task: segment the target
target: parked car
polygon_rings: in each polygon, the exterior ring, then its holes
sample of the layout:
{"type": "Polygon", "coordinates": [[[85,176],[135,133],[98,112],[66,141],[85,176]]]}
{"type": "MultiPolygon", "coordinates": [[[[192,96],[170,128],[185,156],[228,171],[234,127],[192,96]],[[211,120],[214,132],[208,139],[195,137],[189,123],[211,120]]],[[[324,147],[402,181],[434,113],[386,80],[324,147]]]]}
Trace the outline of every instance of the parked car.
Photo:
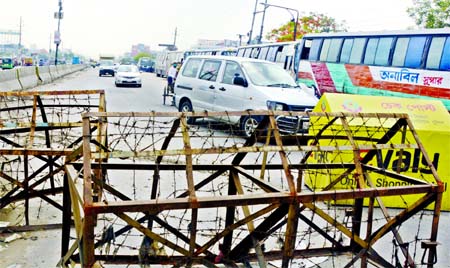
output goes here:
{"type": "Polygon", "coordinates": [[[99,70],[99,75],[100,77],[104,75],[109,75],[114,76],[114,64],[113,60],[102,60],[100,61],[99,70]]]}
{"type": "MultiPolygon", "coordinates": [[[[265,110],[270,109],[288,111],[305,111],[312,110],[318,101],[312,91],[297,85],[293,78],[281,67],[271,62],[248,58],[223,56],[190,56],[185,62],[179,72],[175,83],[174,96],[175,105],[181,112],[198,111],[234,111],[265,110]]],[[[280,130],[286,133],[306,132],[309,124],[309,117],[296,117],[278,116],[277,120],[280,130]]],[[[216,119],[238,125],[244,136],[250,136],[262,118],[255,116],[244,116],[240,117],[225,117],[216,119]]],[[[189,123],[193,123],[195,118],[189,118],[189,123]]]]}
{"type": "Polygon", "coordinates": [[[133,85],[138,87],[142,87],[142,82],[140,73],[136,65],[119,65],[116,72],[115,77],[115,85],[118,87],[122,85],[133,85]]]}

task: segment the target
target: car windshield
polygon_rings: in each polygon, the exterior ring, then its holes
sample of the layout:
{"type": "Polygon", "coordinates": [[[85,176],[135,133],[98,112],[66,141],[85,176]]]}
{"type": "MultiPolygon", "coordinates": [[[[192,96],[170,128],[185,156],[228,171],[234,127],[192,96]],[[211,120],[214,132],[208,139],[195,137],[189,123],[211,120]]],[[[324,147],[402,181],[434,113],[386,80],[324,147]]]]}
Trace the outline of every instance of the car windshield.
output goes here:
{"type": "Polygon", "coordinates": [[[107,66],[113,66],[114,64],[112,60],[102,60],[101,62],[100,60],[100,65],[107,66]]]}
{"type": "Polygon", "coordinates": [[[293,88],[298,86],[293,79],[284,69],[277,65],[271,63],[259,62],[243,62],[242,66],[246,71],[247,75],[252,83],[258,86],[274,87],[293,88]]]}
{"type": "Polygon", "coordinates": [[[118,67],[117,72],[138,72],[138,70],[136,66],[130,65],[122,65],[118,67]]]}
{"type": "Polygon", "coordinates": [[[13,61],[10,59],[2,59],[2,62],[6,64],[9,64],[13,61]]]}

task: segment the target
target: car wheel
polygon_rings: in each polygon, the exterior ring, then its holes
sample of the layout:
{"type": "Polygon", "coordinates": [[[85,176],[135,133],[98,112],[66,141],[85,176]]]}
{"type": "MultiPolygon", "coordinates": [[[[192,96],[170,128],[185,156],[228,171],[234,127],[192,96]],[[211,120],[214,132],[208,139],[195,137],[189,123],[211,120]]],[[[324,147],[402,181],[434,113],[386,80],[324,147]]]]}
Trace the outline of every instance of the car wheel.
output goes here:
{"type": "MultiPolygon", "coordinates": [[[[183,100],[179,107],[179,111],[182,112],[192,112],[193,110],[193,108],[191,102],[188,100],[183,100]]],[[[191,117],[187,117],[187,122],[188,124],[192,124],[195,123],[195,119],[197,118],[191,117]]]]}
{"type": "Polygon", "coordinates": [[[243,116],[245,117],[241,118],[240,125],[241,135],[245,137],[249,137],[253,135],[254,131],[258,125],[259,123],[255,117],[249,116],[243,116]]]}
{"type": "Polygon", "coordinates": [[[101,75],[103,74],[99,73],[99,77],[103,76],[101,75]]]}
{"type": "Polygon", "coordinates": [[[142,87],[142,84],[138,84],[137,87],[140,88],[142,87]]]}
{"type": "Polygon", "coordinates": [[[116,87],[120,87],[120,83],[119,85],[116,81],[115,85],[116,87]]]}
{"type": "Polygon", "coordinates": [[[156,73],[156,77],[160,77],[160,74],[158,73],[156,73]]]}

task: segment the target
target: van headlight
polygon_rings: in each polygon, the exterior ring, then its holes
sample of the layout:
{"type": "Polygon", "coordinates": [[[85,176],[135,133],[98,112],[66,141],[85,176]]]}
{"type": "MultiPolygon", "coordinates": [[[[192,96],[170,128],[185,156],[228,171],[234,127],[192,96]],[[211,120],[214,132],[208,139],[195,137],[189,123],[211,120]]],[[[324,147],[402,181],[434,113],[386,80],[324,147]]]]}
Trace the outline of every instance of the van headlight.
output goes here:
{"type": "Polygon", "coordinates": [[[288,110],[285,108],[287,108],[285,104],[273,101],[267,101],[267,106],[269,110],[280,111],[288,110]]]}

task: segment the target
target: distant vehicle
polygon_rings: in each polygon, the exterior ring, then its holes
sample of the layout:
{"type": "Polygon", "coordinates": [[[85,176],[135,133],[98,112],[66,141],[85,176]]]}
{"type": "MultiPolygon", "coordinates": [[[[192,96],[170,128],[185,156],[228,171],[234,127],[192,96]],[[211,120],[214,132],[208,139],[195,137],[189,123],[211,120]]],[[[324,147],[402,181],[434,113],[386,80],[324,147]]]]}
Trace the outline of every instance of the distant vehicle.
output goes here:
{"type": "Polygon", "coordinates": [[[109,75],[114,76],[114,64],[113,60],[100,60],[99,69],[99,75],[100,77],[104,75],[109,75]]]}
{"type": "Polygon", "coordinates": [[[33,58],[29,57],[24,57],[26,58],[22,58],[22,66],[33,66],[33,58]]]}
{"type": "Polygon", "coordinates": [[[1,60],[0,58],[1,64],[1,68],[4,69],[13,69],[14,67],[14,63],[12,59],[13,58],[2,58],[1,60]]]}
{"type": "Polygon", "coordinates": [[[48,65],[48,61],[44,59],[42,59],[42,58],[38,60],[38,64],[39,66],[43,66],[48,65]]]}
{"type": "Polygon", "coordinates": [[[73,58],[72,56],[72,64],[80,64],[80,58],[78,56],[74,56],[73,58]]]}
{"type": "Polygon", "coordinates": [[[206,55],[225,56],[236,56],[237,52],[237,48],[231,47],[233,48],[218,48],[206,49],[202,49],[188,50],[184,52],[184,58],[185,60],[188,56],[199,55],[206,55]]]}
{"type": "Polygon", "coordinates": [[[136,86],[141,88],[142,84],[140,73],[137,66],[133,65],[119,65],[117,69],[115,76],[115,85],[118,87],[122,85],[131,85],[136,86]]]}
{"type": "Polygon", "coordinates": [[[139,69],[139,71],[146,72],[154,72],[155,70],[155,62],[149,57],[141,57],[138,62],[137,65],[139,69]]]}
{"type": "MultiPolygon", "coordinates": [[[[306,87],[302,88],[296,84],[295,80],[279,66],[271,62],[240,57],[218,56],[189,56],[182,66],[175,82],[174,101],[180,112],[201,111],[245,111],[266,109],[285,111],[305,111],[312,110],[318,101],[311,90],[306,87]]],[[[276,120],[281,130],[286,133],[306,132],[309,124],[309,117],[278,116],[276,120]]],[[[262,117],[245,116],[239,117],[233,116],[218,118],[218,120],[237,125],[244,136],[250,136],[262,117]]],[[[189,123],[193,123],[195,118],[189,118],[189,123]]]]}
{"type": "Polygon", "coordinates": [[[278,42],[274,43],[270,43],[251,45],[239,47],[237,50],[237,56],[241,57],[257,59],[270,61],[276,63],[290,73],[293,78],[296,79],[296,75],[295,62],[294,62],[296,50],[299,42],[278,42]]]}
{"type": "Polygon", "coordinates": [[[237,52],[237,48],[231,48],[226,47],[226,48],[199,49],[181,51],[163,51],[158,54],[155,64],[155,72],[158,77],[166,77],[171,64],[176,63],[180,63],[190,56],[198,55],[225,56],[235,56],[237,52]]]}
{"type": "Polygon", "coordinates": [[[106,54],[100,54],[99,59],[100,60],[110,60],[114,61],[115,58],[114,55],[106,54]]]}
{"type": "Polygon", "coordinates": [[[167,73],[169,68],[171,64],[180,62],[184,57],[184,51],[162,51],[157,57],[155,64],[155,72],[157,77],[167,77],[167,73]]]}

